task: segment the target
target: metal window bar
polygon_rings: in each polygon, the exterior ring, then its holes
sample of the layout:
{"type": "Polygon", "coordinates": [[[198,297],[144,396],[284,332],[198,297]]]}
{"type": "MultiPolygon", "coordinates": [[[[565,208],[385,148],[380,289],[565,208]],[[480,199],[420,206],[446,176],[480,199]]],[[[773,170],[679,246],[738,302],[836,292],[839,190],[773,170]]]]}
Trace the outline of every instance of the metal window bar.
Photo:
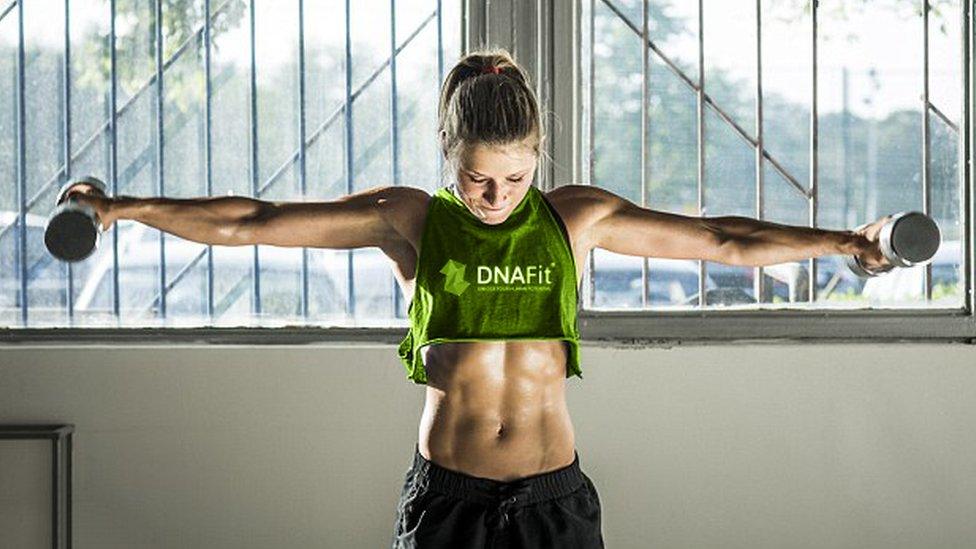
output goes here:
{"type": "MultiPolygon", "coordinates": [[[[117,157],[117,76],[116,45],[116,0],[110,0],[110,41],[109,45],[110,55],[110,153],[109,163],[110,167],[110,181],[112,189],[112,196],[118,196],[117,157]]],[[[113,314],[117,320],[120,315],[119,280],[118,245],[119,231],[119,223],[113,223],[112,227],[113,279],[113,314]]]]}
{"type": "MultiPolygon", "coordinates": [[[[205,134],[204,141],[206,192],[208,196],[213,196],[212,143],[212,89],[211,44],[212,40],[211,31],[211,9],[210,0],[204,0],[204,22],[203,26],[204,50],[205,94],[205,134]]],[[[214,273],[213,250],[212,245],[208,244],[206,248],[207,262],[207,312],[208,318],[214,318],[214,273]]]]}
{"type": "MultiPolygon", "coordinates": [[[[250,81],[249,108],[249,125],[250,129],[249,142],[250,152],[249,157],[251,181],[251,198],[258,198],[258,166],[258,148],[257,105],[256,64],[255,21],[255,0],[249,0],[249,25],[250,81]]],[[[252,306],[251,311],[252,315],[261,315],[261,307],[259,245],[253,245],[252,280],[252,306]]]]}
{"type": "MultiPolygon", "coordinates": [[[[64,49],[62,73],[62,100],[63,110],[62,143],[63,147],[62,154],[64,166],[65,180],[71,177],[71,102],[70,85],[71,81],[70,60],[70,19],[69,0],[64,0],[64,49]]],[[[74,325],[74,277],[73,262],[64,262],[65,278],[67,283],[65,301],[68,307],[68,319],[69,325],[74,325]]]]}
{"type": "MultiPolygon", "coordinates": [[[[396,38],[396,0],[390,0],[390,23],[391,27],[390,38],[390,112],[391,126],[390,137],[391,159],[391,173],[392,183],[395,187],[400,185],[399,168],[399,146],[398,123],[396,54],[397,45],[396,38]]],[[[391,272],[389,278],[391,285],[391,295],[393,296],[391,316],[395,318],[398,313],[401,299],[397,280],[391,272]]]]}
{"type": "MultiPolygon", "coordinates": [[[[696,94],[696,114],[697,134],[696,139],[698,162],[698,167],[696,176],[698,216],[704,215],[705,211],[704,196],[705,158],[704,115],[704,106],[706,97],[704,89],[705,85],[704,60],[704,45],[703,0],[698,0],[698,86],[693,88],[696,94]]],[[[699,285],[698,300],[698,308],[704,308],[706,304],[706,272],[705,261],[698,260],[698,281],[699,285]]],[[[677,67],[669,63],[673,70],[677,67]]],[[[646,45],[642,45],[646,50],[646,45]]]]}
{"type": "MultiPolygon", "coordinates": [[[[156,131],[154,137],[156,148],[156,156],[157,196],[165,196],[164,181],[164,146],[163,77],[163,65],[162,52],[163,48],[162,27],[163,23],[162,12],[162,0],[155,0],[154,20],[156,91],[156,131]]],[[[159,273],[158,284],[160,299],[159,318],[166,319],[166,273],[165,236],[163,230],[157,229],[159,241],[159,273]]]]}
{"type": "MultiPolygon", "coordinates": [[[[352,128],[353,116],[351,86],[352,75],[351,66],[352,59],[351,50],[351,18],[350,13],[351,5],[350,0],[345,0],[344,26],[345,38],[345,72],[344,129],[344,166],[345,190],[347,195],[353,193],[353,132],[352,128]]],[[[346,254],[347,260],[347,307],[346,314],[354,317],[355,307],[355,298],[353,250],[349,249],[346,254]]]]}
{"type": "MultiPolygon", "coordinates": [[[[305,199],[307,195],[306,162],[305,136],[306,128],[305,97],[305,47],[304,24],[304,0],[299,0],[298,7],[299,26],[298,47],[299,61],[298,65],[299,115],[298,119],[299,135],[299,179],[301,196],[305,199]]],[[[307,320],[309,315],[309,278],[308,273],[309,255],[307,247],[302,247],[301,300],[301,317],[307,320]]]]}
{"type": "Polygon", "coordinates": [[[18,4],[18,15],[17,76],[16,96],[17,142],[17,180],[18,186],[19,224],[18,253],[20,265],[21,319],[23,326],[27,326],[28,320],[28,288],[26,222],[27,207],[26,200],[25,123],[25,92],[24,88],[25,52],[23,4],[18,4]]]}
{"type": "MultiPolygon", "coordinates": [[[[818,91],[818,14],[819,0],[813,0],[813,6],[811,13],[811,54],[812,86],[810,117],[810,171],[809,176],[811,197],[814,199],[808,201],[808,221],[811,226],[816,226],[818,216],[819,194],[819,181],[818,177],[819,165],[819,114],[817,97],[818,91]]],[[[818,292],[817,286],[818,274],[818,262],[813,258],[808,258],[807,262],[808,280],[808,302],[812,304],[817,300],[818,292]]]]}
{"type": "MultiPolygon", "coordinates": [[[[755,6],[756,24],[756,73],[755,130],[757,145],[754,149],[756,170],[755,180],[756,188],[755,218],[759,220],[764,219],[764,186],[763,161],[761,153],[763,149],[763,112],[762,71],[762,11],[761,6],[762,0],[756,0],[755,6]]],[[[760,266],[754,269],[753,289],[755,301],[759,303],[763,302],[765,286],[764,268],[760,266]]],[[[788,297],[793,300],[793,294],[788,297]]]]}
{"type": "MultiPolygon", "coordinates": [[[[588,23],[589,33],[588,56],[589,64],[588,101],[588,129],[589,133],[587,143],[587,159],[589,183],[592,183],[595,164],[595,160],[593,140],[595,117],[594,99],[595,83],[595,28],[595,14],[596,0],[589,0],[589,19],[588,23]]],[[[592,308],[595,291],[595,278],[592,274],[596,272],[595,255],[592,250],[588,253],[587,264],[584,275],[587,279],[585,302],[592,308]]]]}
{"type": "MultiPolygon", "coordinates": [[[[438,92],[436,96],[439,103],[439,91],[444,79],[443,33],[442,0],[437,0],[436,5],[436,21],[437,43],[437,58],[438,92]]],[[[440,152],[439,138],[438,137],[437,156],[437,168],[438,178],[443,172],[443,158],[440,152]]]]}
{"type": "MultiPolygon", "coordinates": [[[[931,209],[930,166],[930,144],[929,109],[929,34],[928,30],[929,0],[922,0],[923,48],[923,88],[922,99],[923,103],[921,124],[922,128],[922,188],[923,212],[928,215],[931,209]]],[[[932,289],[932,263],[930,262],[924,266],[923,272],[924,296],[926,301],[931,301],[932,289]]]]}
{"type": "MultiPolygon", "coordinates": [[[[650,137],[649,87],[650,75],[648,48],[641,47],[642,58],[641,73],[641,104],[640,161],[641,167],[640,182],[641,207],[647,207],[647,190],[650,177],[650,159],[649,155],[650,137]]],[[[648,257],[641,257],[641,308],[647,308],[650,290],[649,285],[649,261],[648,257]]],[[[641,36],[649,37],[649,0],[642,0],[642,31],[641,36]]]]}

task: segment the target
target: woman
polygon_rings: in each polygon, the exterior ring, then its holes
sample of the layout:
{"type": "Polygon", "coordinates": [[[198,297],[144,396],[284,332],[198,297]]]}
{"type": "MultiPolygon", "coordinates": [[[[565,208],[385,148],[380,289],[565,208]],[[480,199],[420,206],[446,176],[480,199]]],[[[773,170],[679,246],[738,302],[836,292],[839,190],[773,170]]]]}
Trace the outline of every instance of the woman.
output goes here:
{"type": "Polygon", "coordinates": [[[736,265],[760,266],[830,254],[856,254],[868,269],[890,268],[876,240],[885,217],[857,232],[787,226],[741,217],[692,218],[643,208],[596,186],[564,185],[543,194],[532,183],[545,136],[539,106],[522,68],[503,50],[484,50],[464,56],[444,79],[439,105],[439,134],[448,184],[432,194],[410,186],[382,186],[325,202],[266,202],[243,197],[181,199],[85,196],[107,228],[117,219],[132,219],[196,242],[234,246],[254,244],[334,248],[379,247],[393,262],[395,274],[408,301],[411,327],[398,350],[410,380],[426,386],[426,399],[412,463],[402,488],[392,540],[394,547],[485,547],[495,543],[508,547],[603,547],[600,500],[593,483],[582,473],[565,396],[565,377],[581,375],[575,313],[584,260],[594,246],[629,255],[706,260],[736,265]]]}

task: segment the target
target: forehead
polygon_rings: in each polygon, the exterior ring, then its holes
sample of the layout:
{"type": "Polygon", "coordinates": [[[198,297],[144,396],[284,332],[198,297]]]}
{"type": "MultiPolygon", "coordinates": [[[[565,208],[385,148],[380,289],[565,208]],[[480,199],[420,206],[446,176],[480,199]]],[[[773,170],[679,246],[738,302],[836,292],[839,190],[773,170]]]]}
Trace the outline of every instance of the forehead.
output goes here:
{"type": "Polygon", "coordinates": [[[471,170],[487,175],[507,176],[534,166],[536,161],[536,156],[531,148],[519,145],[489,146],[482,144],[477,144],[466,148],[461,157],[461,168],[471,170]]]}

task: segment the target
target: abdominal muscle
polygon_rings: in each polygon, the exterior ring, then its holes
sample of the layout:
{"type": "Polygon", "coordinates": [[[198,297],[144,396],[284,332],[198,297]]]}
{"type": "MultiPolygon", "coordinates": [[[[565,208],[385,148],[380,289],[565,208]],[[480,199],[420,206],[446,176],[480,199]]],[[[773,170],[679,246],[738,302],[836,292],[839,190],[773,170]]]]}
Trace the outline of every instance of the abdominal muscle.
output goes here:
{"type": "Polygon", "coordinates": [[[566,359],[566,342],[559,340],[510,340],[506,341],[455,342],[432,344],[421,349],[427,374],[426,400],[419,428],[418,450],[427,459],[445,468],[477,477],[508,481],[555,470],[571,464],[575,457],[575,438],[565,399],[566,359]]]}

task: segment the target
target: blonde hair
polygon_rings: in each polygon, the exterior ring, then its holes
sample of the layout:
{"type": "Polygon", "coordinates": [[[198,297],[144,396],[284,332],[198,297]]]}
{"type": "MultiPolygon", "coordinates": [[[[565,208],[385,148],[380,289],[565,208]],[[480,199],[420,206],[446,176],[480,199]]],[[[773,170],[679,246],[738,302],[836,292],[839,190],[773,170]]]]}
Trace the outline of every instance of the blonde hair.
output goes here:
{"type": "MultiPolygon", "coordinates": [[[[460,167],[461,158],[469,147],[480,144],[492,147],[526,143],[539,157],[541,168],[548,156],[543,146],[546,136],[538,100],[534,90],[529,84],[527,74],[504,48],[490,48],[475,51],[463,56],[450,71],[441,86],[438,113],[438,132],[441,150],[445,160],[442,179],[452,180],[460,167]]],[[[544,178],[545,169],[539,169],[544,178]]]]}

